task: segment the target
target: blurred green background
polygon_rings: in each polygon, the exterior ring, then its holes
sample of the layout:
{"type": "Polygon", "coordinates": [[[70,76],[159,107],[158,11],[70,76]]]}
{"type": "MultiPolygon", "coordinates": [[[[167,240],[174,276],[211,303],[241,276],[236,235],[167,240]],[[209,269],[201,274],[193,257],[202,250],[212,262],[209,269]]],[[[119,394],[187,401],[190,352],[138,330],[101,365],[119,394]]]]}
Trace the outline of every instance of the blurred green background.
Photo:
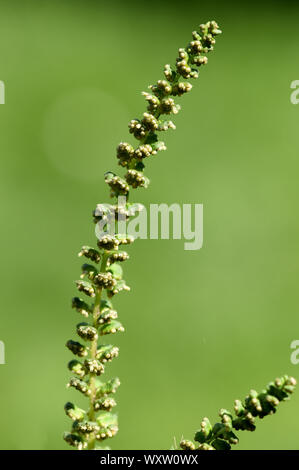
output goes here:
{"type": "MultiPolygon", "coordinates": [[[[198,251],[183,251],[183,241],[140,240],[130,249],[131,259],[124,268],[132,292],[118,296],[114,301],[127,332],[113,337],[122,354],[106,371],[120,376],[122,384],[117,395],[120,432],[110,443],[113,449],[168,449],[182,437],[191,438],[204,415],[216,420],[219,407],[232,407],[234,398],[243,398],[251,387],[259,389],[284,372],[299,377],[299,367],[290,363],[290,341],[299,339],[298,290],[299,258],[298,184],[299,162],[298,120],[299,107],[290,103],[290,82],[299,78],[298,60],[299,40],[297,3],[285,1],[259,2],[151,2],[57,1],[0,1],[0,78],[6,84],[6,104],[0,106],[1,140],[0,192],[2,205],[1,242],[1,303],[0,340],[5,341],[7,365],[0,365],[0,449],[67,449],[61,435],[71,426],[62,409],[66,400],[84,404],[78,393],[64,388],[69,375],[65,365],[71,356],[64,346],[67,339],[74,338],[75,325],[82,318],[70,309],[70,298],[76,293],[73,281],[78,278],[81,264],[76,255],[82,245],[95,243],[91,212],[98,202],[110,202],[102,174],[109,169],[118,171],[114,150],[119,141],[128,139],[127,122],[145,111],[141,91],[161,77],[164,63],[174,62],[178,47],[186,46],[192,30],[207,19],[216,19],[224,31],[191,93],[181,99],[182,111],[175,119],[178,131],[165,135],[168,150],[149,163],[147,173],[152,182],[148,191],[134,192],[135,201],[146,203],[204,203],[204,247],[198,251]]],[[[288,404],[282,404],[277,414],[258,423],[256,433],[240,432],[240,449],[298,449],[299,436],[298,415],[299,391],[288,404]]]]}

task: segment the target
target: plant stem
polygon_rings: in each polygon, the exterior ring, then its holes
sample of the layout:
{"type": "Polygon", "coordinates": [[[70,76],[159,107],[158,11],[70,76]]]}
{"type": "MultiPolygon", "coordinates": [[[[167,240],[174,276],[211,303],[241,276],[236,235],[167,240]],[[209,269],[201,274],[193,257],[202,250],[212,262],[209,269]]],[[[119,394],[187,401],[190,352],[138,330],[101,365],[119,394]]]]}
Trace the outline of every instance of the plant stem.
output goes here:
{"type": "MultiPolygon", "coordinates": [[[[90,397],[90,405],[88,415],[90,421],[94,421],[95,417],[94,403],[96,399],[96,374],[90,372],[90,388],[91,392],[90,397]]],[[[93,325],[96,329],[98,318],[101,312],[101,307],[100,307],[103,289],[104,288],[98,288],[96,294],[93,311],[93,325]]],[[[98,340],[96,337],[91,343],[90,352],[90,357],[93,361],[96,359],[98,340]]],[[[107,261],[109,255],[105,253],[103,256],[100,268],[100,272],[106,272],[107,261]]],[[[95,437],[94,433],[91,433],[88,443],[88,449],[93,450],[95,446],[95,437]]]]}

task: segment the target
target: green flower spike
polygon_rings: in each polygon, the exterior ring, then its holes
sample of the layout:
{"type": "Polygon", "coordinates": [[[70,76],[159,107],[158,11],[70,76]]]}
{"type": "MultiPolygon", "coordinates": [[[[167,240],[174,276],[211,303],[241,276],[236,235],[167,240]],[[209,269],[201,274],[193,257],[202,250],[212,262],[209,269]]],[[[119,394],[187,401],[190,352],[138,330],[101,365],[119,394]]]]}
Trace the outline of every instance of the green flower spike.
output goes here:
{"type": "MultiPolygon", "coordinates": [[[[186,80],[197,78],[201,67],[207,63],[206,54],[213,49],[216,36],[221,33],[216,23],[212,21],[200,26],[198,32],[193,32],[191,42],[184,48],[179,49],[178,56],[174,68],[167,64],[164,69],[164,77],[149,87],[150,92],[142,92],[146,102],[146,108],[141,117],[131,120],[129,124],[129,133],[137,139],[136,147],[126,142],[122,142],[117,146],[116,153],[119,166],[126,172],[123,177],[109,171],[105,175],[104,179],[109,188],[111,198],[118,198],[114,204],[98,204],[93,212],[93,221],[100,224],[106,231],[97,239],[97,249],[84,245],[78,255],[89,260],[82,267],[81,279],[76,282],[77,288],[81,293],[92,299],[92,304],[78,297],[73,298],[72,307],[87,319],[87,323],[78,323],[77,332],[83,343],[71,340],[67,341],[67,347],[75,356],[85,359],[83,363],[77,360],[70,361],[68,367],[74,376],[70,378],[68,386],[76,389],[85,395],[89,401],[86,411],[69,403],[65,406],[66,414],[72,419],[73,425],[70,433],[64,433],[64,439],[70,445],[78,449],[98,449],[102,447],[96,443],[114,436],[118,430],[117,415],[111,412],[117,403],[109,396],[115,393],[120,383],[118,378],[103,382],[98,379],[104,374],[104,365],[119,355],[118,348],[110,344],[98,344],[98,338],[118,332],[123,332],[124,328],[109,299],[121,292],[130,290],[123,278],[122,268],[118,263],[129,259],[128,252],[120,250],[123,245],[128,246],[134,242],[134,237],[125,233],[114,233],[111,229],[112,222],[117,222],[116,227],[121,220],[128,220],[142,210],[142,204],[130,204],[128,200],[130,191],[137,188],[148,188],[149,180],[144,173],[145,165],[149,158],[166,149],[165,143],[159,139],[159,134],[175,129],[175,125],[169,115],[177,115],[181,106],[173,100],[191,91],[192,85],[186,80]],[[96,263],[96,267],[89,263],[96,263]]],[[[193,445],[185,441],[185,448],[193,445]]]]}
{"type": "MultiPolygon", "coordinates": [[[[208,418],[204,418],[201,423],[200,428],[195,435],[194,440],[199,443],[198,450],[230,450],[232,445],[236,445],[239,441],[238,437],[234,434],[233,430],[241,430],[254,431],[256,427],[255,422],[255,417],[263,418],[268,415],[274,414],[280,402],[288,399],[295,389],[296,381],[293,377],[283,376],[268,384],[265,390],[258,394],[255,390],[251,390],[249,394],[245,399],[243,403],[239,400],[235,401],[234,409],[236,417],[226,409],[221,409],[219,413],[221,421],[212,426],[208,418]]],[[[195,444],[190,441],[182,440],[180,445],[183,450],[196,450],[195,444]]]]}

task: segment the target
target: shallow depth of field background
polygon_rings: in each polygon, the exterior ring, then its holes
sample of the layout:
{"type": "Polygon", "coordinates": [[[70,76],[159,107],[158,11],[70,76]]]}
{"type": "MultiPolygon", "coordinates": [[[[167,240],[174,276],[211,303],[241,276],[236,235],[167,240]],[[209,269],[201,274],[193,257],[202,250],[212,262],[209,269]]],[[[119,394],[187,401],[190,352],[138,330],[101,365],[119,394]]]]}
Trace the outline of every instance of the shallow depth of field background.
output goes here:
{"type": "MultiPolygon", "coordinates": [[[[95,243],[91,213],[97,202],[110,202],[102,174],[107,170],[122,171],[116,164],[115,148],[119,141],[128,139],[127,121],[142,114],[146,106],[140,92],[161,77],[164,63],[174,62],[178,48],[186,45],[198,23],[216,18],[224,31],[191,93],[181,99],[182,111],[175,119],[177,130],[163,135],[169,150],[148,161],[147,174],[152,180],[149,190],[134,191],[134,201],[146,203],[204,203],[204,247],[199,251],[184,251],[183,241],[140,240],[130,249],[131,259],[124,268],[132,293],[117,296],[114,303],[127,332],[107,339],[120,346],[120,357],[107,368],[107,376],[119,374],[122,384],[117,395],[120,432],[110,443],[113,449],[168,449],[183,436],[191,439],[204,415],[215,421],[219,407],[232,407],[235,398],[243,398],[252,386],[259,389],[276,376],[287,373],[299,378],[299,367],[290,363],[290,341],[299,338],[299,235],[298,204],[299,144],[298,137],[299,107],[290,103],[290,83],[299,78],[298,59],[299,42],[298,11],[295,2],[210,2],[154,2],[47,1],[0,1],[0,79],[6,83],[6,104],[0,106],[1,271],[1,301],[0,340],[5,341],[7,365],[0,365],[0,449],[67,449],[60,436],[71,426],[63,411],[64,402],[73,400],[82,405],[88,401],[64,387],[69,375],[65,365],[72,356],[63,345],[74,336],[75,325],[83,318],[70,309],[70,299],[76,292],[73,281],[79,277],[81,262],[76,255],[82,245],[95,243]]],[[[239,432],[240,449],[298,449],[299,431],[298,419],[299,389],[290,402],[280,406],[277,415],[259,422],[256,433],[239,432]]]]}

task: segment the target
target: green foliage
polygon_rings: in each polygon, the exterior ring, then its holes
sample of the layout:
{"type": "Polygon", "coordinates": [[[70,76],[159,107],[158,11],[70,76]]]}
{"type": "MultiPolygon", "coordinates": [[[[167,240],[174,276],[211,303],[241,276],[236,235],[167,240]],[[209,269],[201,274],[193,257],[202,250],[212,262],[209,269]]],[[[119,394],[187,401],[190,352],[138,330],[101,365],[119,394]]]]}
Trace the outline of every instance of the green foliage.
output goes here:
{"type": "Polygon", "coordinates": [[[109,395],[115,392],[120,383],[117,378],[104,383],[97,380],[104,372],[104,363],[109,362],[118,355],[118,348],[111,345],[98,345],[99,336],[123,332],[124,328],[108,299],[123,291],[130,290],[123,278],[123,270],[117,262],[122,262],[128,259],[128,253],[119,250],[120,245],[130,245],[134,240],[132,236],[122,233],[110,234],[112,223],[127,220],[142,209],[141,205],[131,205],[128,201],[130,188],[148,187],[149,179],[143,174],[145,159],[167,148],[157,134],[176,127],[170,119],[163,119],[163,115],[177,114],[180,108],[171,96],[180,96],[190,91],[193,85],[180,79],[194,79],[198,77],[198,68],[207,63],[207,58],[205,54],[213,50],[216,36],[221,33],[216,22],[211,21],[199,27],[199,32],[192,32],[193,39],[185,49],[180,48],[174,69],[167,64],[164,70],[165,78],[150,86],[151,93],[145,92],[143,94],[147,102],[147,110],[140,119],[132,119],[129,124],[129,132],[139,141],[136,148],[122,141],[117,148],[117,157],[120,166],[126,168],[127,172],[123,178],[109,171],[105,175],[105,181],[110,189],[110,197],[118,198],[114,205],[98,204],[93,214],[94,222],[103,224],[104,234],[100,236],[97,242],[98,249],[84,245],[78,254],[101,266],[97,267],[90,264],[83,264],[81,278],[76,283],[77,289],[94,301],[90,304],[77,297],[72,299],[72,307],[88,320],[77,325],[77,334],[84,341],[84,345],[72,340],[67,341],[67,348],[74,354],[85,359],[83,363],[77,360],[70,361],[68,367],[75,376],[70,379],[68,385],[83,393],[89,400],[88,410],[82,410],[70,403],[65,404],[65,412],[73,421],[71,432],[63,434],[65,441],[77,449],[98,449],[97,441],[102,441],[115,435],[118,430],[117,416],[111,411],[117,403],[109,395]]]}
{"type": "MultiPolygon", "coordinates": [[[[268,415],[274,414],[280,402],[287,400],[294,390],[296,385],[296,381],[293,377],[283,376],[268,384],[265,390],[259,393],[252,389],[249,394],[245,399],[243,404],[240,400],[236,400],[234,405],[235,417],[227,409],[221,409],[219,413],[221,421],[212,426],[208,418],[204,418],[201,423],[201,427],[195,434],[194,440],[199,443],[198,450],[230,450],[232,445],[236,445],[239,441],[238,437],[234,434],[233,430],[243,430],[252,431],[256,430],[255,417],[263,418],[268,415]]],[[[181,448],[185,450],[195,450],[196,446],[192,441],[182,440],[180,444],[181,448]]]]}

